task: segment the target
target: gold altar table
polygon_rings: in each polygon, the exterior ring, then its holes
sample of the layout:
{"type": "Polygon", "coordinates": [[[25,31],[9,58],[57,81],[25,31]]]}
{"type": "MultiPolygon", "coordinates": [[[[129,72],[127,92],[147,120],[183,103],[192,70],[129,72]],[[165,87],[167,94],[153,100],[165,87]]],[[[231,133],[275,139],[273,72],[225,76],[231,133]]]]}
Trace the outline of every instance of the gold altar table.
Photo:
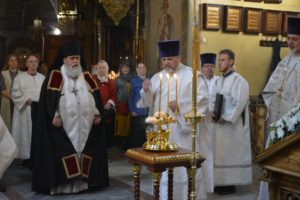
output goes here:
{"type": "MultiPolygon", "coordinates": [[[[127,157],[129,162],[133,165],[134,189],[135,200],[140,199],[140,174],[142,166],[146,166],[149,171],[152,172],[153,182],[153,200],[159,200],[159,191],[160,181],[162,173],[168,169],[168,199],[171,200],[173,199],[173,167],[186,167],[188,176],[188,192],[189,198],[192,188],[192,184],[191,163],[190,163],[192,152],[186,149],[178,148],[178,151],[166,152],[159,152],[147,151],[142,148],[131,148],[125,153],[125,157],[127,157]]],[[[200,154],[196,152],[196,167],[200,168],[202,162],[206,159],[200,154]]]]}

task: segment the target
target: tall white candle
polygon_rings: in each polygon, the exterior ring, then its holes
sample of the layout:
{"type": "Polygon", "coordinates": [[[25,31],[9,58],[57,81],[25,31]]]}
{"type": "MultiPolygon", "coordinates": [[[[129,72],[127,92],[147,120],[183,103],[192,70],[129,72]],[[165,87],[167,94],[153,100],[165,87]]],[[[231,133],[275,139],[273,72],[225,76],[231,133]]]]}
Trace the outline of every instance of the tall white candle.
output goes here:
{"type": "Polygon", "coordinates": [[[167,78],[167,113],[169,110],[169,106],[170,98],[169,100],[170,96],[170,76],[167,72],[166,76],[167,78]]]}
{"type": "Polygon", "coordinates": [[[175,95],[176,99],[175,97],[176,103],[175,114],[178,114],[178,78],[176,73],[173,74],[175,75],[173,75],[176,81],[176,85],[175,90],[176,88],[175,95]]]}
{"type": "Polygon", "coordinates": [[[160,76],[160,82],[159,95],[159,109],[158,110],[160,115],[161,109],[161,100],[162,86],[162,74],[158,75],[160,76]]]}

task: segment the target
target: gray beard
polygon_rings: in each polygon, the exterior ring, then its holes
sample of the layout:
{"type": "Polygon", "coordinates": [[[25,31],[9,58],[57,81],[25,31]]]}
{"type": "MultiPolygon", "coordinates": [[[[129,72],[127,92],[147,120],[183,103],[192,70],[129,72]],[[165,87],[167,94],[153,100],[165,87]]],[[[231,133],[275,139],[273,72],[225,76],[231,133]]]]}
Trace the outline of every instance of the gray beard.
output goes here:
{"type": "Polygon", "coordinates": [[[65,66],[66,71],[65,71],[67,76],[70,78],[74,79],[79,77],[80,74],[81,76],[82,71],[82,67],[79,65],[78,67],[74,67],[66,65],[65,66]]]}

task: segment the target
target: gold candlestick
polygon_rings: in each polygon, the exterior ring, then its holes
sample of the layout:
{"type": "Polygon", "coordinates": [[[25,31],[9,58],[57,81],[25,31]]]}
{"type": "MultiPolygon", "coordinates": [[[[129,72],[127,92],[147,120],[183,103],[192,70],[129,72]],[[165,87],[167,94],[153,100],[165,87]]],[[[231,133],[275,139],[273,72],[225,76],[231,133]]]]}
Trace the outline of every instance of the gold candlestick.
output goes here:
{"type": "Polygon", "coordinates": [[[175,115],[178,115],[178,78],[176,73],[173,75],[176,81],[176,85],[175,89],[176,87],[175,95],[176,99],[175,97],[176,102],[175,115]]]}
{"type": "Polygon", "coordinates": [[[196,20],[196,0],[194,0],[194,13],[193,20],[194,18],[193,34],[193,38],[192,65],[193,72],[192,83],[192,112],[186,115],[185,118],[191,122],[192,126],[192,150],[191,163],[192,185],[192,191],[190,197],[191,200],[195,200],[197,196],[196,191],[196,171],[197,169],[196,164],[197,160],[196,155],[196,134],[197,124],[206,116],[202,114],[197,112],[197,74],[199,51],[198,26],[196,20]]]}
{"type": "Polygon", "coordinates": [[[170,96],[170,77],[169,73],[166,74],[167,80],[167,114],[169,111],[169,106],[170,98],[169,100],[170,96]]]}

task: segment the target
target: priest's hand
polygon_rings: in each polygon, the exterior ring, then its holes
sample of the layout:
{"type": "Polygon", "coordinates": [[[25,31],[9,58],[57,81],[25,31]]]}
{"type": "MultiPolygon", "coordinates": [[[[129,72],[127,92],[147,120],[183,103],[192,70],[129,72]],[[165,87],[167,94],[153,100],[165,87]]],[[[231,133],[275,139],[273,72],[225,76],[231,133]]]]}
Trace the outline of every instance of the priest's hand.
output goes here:
{"type": "Polygon", "coordinates": [[[170,109],[174,112],[176,111],[176,105],[177,107],[176,102],[174,99],[174,101],[170,101],[168,105],[170,109]]]}
{"type": "Polygon", "coordinates": [[[94,125],[98,125],[101,121],[101,117],[99,115],[95,115],[94,120],[94,125]]]}
{"type": "Polygon", "coordinates": [[[55,116],[53,119],[52,124],[56,127],[58,128],[62,126],[62,121],[60,117],[61,116],[55,116]]]}
{"type": "Polygon", "coordinates": [[[27,100],[25,104],[30,106],[32,103],[32,99],[31,98],[27,99],[27,100]]]}
{"type": "Polygon", "coordinates": [[[142,86],[144,91],[146,92],[149,91],[151,83],[149,79],[145,79],[143,82],[142,86]]]}

